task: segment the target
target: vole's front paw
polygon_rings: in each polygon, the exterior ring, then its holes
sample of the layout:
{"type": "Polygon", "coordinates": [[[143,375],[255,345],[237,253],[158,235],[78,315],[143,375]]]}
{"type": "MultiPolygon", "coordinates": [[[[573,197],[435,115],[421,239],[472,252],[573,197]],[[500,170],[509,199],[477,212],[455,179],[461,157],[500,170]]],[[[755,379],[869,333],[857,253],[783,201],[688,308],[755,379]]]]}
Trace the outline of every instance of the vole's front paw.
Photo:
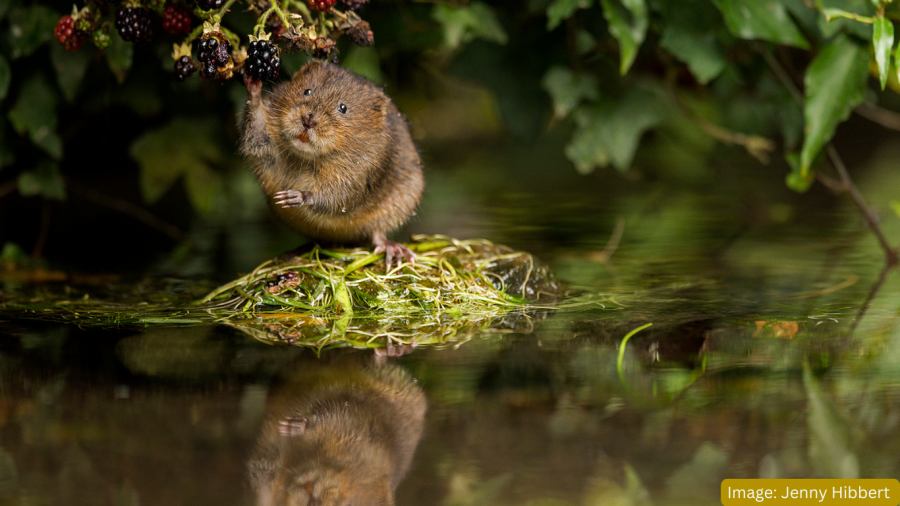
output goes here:
{"type": "Polygon", "coordinates": [[[284,190],[275,193],[274,196],[275,203],[277,206],[285,208],[298,207],[306,203],[309,197],[309,192],[298,191],[296,190],[284,190]]]}
{"type": "Polygon", "coordinates": [[[244,77],[244,82],[247,88],[249,94],[256,97],[260,96],[262,87],[262,82],[252,80],[245,72],[244,77]]]}

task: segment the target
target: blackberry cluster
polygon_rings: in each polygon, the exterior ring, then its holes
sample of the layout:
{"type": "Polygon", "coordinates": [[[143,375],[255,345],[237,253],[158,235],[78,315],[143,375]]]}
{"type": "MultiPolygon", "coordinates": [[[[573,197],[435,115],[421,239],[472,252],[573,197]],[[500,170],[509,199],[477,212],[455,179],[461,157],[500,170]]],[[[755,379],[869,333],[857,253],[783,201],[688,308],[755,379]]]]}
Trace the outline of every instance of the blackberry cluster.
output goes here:
{"type": "Polygon", "coordinates": [[[148,10],[141,7],[133,8],[122,8],[117,11],[115,24],[118,32],[122,39],[129,42],[149,42],[151,37],[151,19],[148,10]]]}
{"type": "Polygon", "coordinates": [[[198,59],[201,63],[201,75],[206,78],[216,78],[218,73],[218,69],[226,67],[230,59],[230,43],[226,41],[220,42],[214,36],[201,40],[198,46],[198,59]]]}
{"type": "Polygon", "coordinates": [[[324,12],[329,10],[335,5],[337,0],[307,0],[310,8],[314,10],[324,12]]]}
{"type": "Polygon", "coordinates": [[[243,70],[245,74],[255,81],[272,81],[278,77],[280,71],[281,61],[278,55],[278,47],[268,41],[263,40],[250,42],[248,49],[248,56],[244,63],[243,70]]]}
{"type": "Polygon", "coordinates": [[[86,39],[85,34],[75,29],[75,20],[69,15],[61,17],[56,26],[54,33],[57,40],[62,44],[66,51],[74,52],[81,48],[86,39]]]}
{"type": "Polygon", "coordinates": [[[168,3],[162,13],[163,28],[168,32],[174,34],[185,34],[191,31],[191,11],[185,5],[168,3]]]}
{"type": "Polygon", "coordinates": [[[191,56],[182,56],[181,58],[175,61],[174,66],[177,79],[182,82],[187,78],[197,71],[197,67],[191,56]]]}
{"type": "Polygon", "coordinates": [[[206,11],[211,10],[217,10],[221,8],[225,4],[225,0],[197,0],[197,3],[200,8],[201,9],[206,11]]]}
{"type": "Polygon", "coordinates": [[[368,3],[369,0],[340,0],[341,4],[343,5],[345,9],[355,11],[359,9],[363,6],[368,3]]]}

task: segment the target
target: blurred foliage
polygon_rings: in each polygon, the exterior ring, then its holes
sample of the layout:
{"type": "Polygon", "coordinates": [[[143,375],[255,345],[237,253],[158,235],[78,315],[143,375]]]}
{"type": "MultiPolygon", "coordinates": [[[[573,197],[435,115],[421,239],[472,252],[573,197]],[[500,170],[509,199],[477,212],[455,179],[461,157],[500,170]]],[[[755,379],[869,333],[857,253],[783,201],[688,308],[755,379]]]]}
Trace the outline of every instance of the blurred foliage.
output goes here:
{"type": "MultiPolygon", "coordinates": [[[[419,116],[427,117],[427,100],[445,91],[447,81],[473,81],[492,93],[497,112],[508,133],[527,139],[554,134],[569,137],[563,152],[582,175],[610,166],[622,173],[632,168],[642,145],[675,171],[704,164],[717,141],[742,146],[762,163],[778,157],[775,146],[789,163],[788,186],[803,192],[813,183],[822,151],[851,112],[865,101],[895,104],[891,94],[900,87],[893,23],[900,15],[900,3],[887,0],[552,0],[469,2],[371,1],[361,12],[375,33],[375,48],[359,48],[338,40],[339,57],[345,65],[385,85],[408,111],[415,127],[419,116]]],[[[152,44],[130,44],[111,31],[109,48],[101,51],[89,43],[76,53],[65,52],[52,36],[55,23],[71,7],[61,1],[48,0],[39,4],[7,0],[0,9],[0,179],[17,183],[0,184],[0,197],[17,188],[21,197],[66,200],[72,179],[90,179],[103,194],[128,201],[133,209],[157,206],[173,193],[183,192],[193,212],[227,226],[237,208],[265,211],[249,188],[252,183],[236,154],[238,116],[243,105],[243,85],[235,80],[222,84],[194,77],[178,84],[172,72],[171,45],[182,40],[159,29],[152,44]],[[138,193],[121,190],[128,185],[139,187],[138,193]]],[[[251,32],[256,18],[235,8],[228,17],[238,35],[251,32]]],[[[283,52],[284,80],[304,62],[305,54],[283,52]]],[[[96,202],[121,212],[124,206],[97,198],[96,202]]],[[[194,235],[195,243],[210,240],[194,235]]]]}

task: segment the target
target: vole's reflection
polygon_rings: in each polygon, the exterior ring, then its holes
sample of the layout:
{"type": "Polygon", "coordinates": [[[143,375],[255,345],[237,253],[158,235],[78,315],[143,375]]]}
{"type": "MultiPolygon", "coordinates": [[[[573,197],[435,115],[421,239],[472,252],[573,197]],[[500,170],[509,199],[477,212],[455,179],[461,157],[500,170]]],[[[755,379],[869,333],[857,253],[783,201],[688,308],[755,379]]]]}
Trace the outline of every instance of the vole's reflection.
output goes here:
{"type": "Polygon", "coordinates": [[[334,354],[325,361],[303,360],[283,382],[270,393],[266,421],[249,465],[250,475],[258,506],[369,505],[390,505],[394,503],[394,490],[408,470],[421,435],[426,409],[426,397],[410,375],[384,357],[351,352],[334,354]]]}

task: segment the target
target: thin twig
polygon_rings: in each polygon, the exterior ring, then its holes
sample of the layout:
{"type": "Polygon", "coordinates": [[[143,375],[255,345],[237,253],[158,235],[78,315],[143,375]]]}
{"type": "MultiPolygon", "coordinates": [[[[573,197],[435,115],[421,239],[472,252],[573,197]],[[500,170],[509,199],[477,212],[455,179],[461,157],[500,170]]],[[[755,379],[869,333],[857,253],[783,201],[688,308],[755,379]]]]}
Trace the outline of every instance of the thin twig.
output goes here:
{"type": "MultiPolygon", "coordinates": [[[[841,188],[836,185],[826,184],[832,191],[836,187],[849,194],[854,203],[863,216],[870,230],[874,233],[886,255],[886,260],[889,268],[896,266],[898,262],[898,252],[890,246],[884,235],[878,222],[878,217],[870,208],[852,180],[833,143],[829,142],[826,147],[826,153],[832,165],[839,176],[841,188]]],[[[789,75],[769,51],[763,46],[758,46],[770,68],[799,104],[803,105],[803,95],[789,75]]]]}
{"type": "Polygon", "coordinates": [[[680,100],[674,90],[670,90],[670,95],[675,105],[705,133],[714,139],[726,144],[743,146],[754,158],[766,166],[770,161],[770,154],[776,147],[774,142],[764,137],[731,131],[713,123],[699,116],[680,100]]]}
{"type": "Polygon", "coordinates": [[[856,317],[850,326],[850,333],[854,332],[862,320],[875,297],[879,292],[892,269],[892,265],[886,265],[882,270],[878,278],[872,287],[864,302],[861,306],[856,317]]]}
{"type": "Polygon", "coordinates": [[[853,111],[863,117],[884,127],[890,129],[900,131],[900,113],[889,110],[867,101],[865,101],[853,111]]]}
{"type": "Polygon", "coordinates": [[[106,195],[82,184],[68,179],[66,180],[67,185],[74,191],[82,195],[89,200],[101,206],[112,209],[132,217],[152,228],[168,236],[176,241],[181,241],[185,238],[185,234],[178,228],[166,222],[140,207],[126,200],[106,195]]]}
{"type": "Polygon", "coordinates": [[[878,223],[878,218],[868,205],[865,200],[852,181],[846,167],[832,143],[829,143],[826,148],[826,152],[828,157],[841,179],[845,187],[845,191],[849,194],[854,203],[862,214],[869,228],[875,235],[885,252],[888,265],[892,267],[897,265],[898,261],[898,253],[895,249],[891,247],[884,235],[878,223]]]}

